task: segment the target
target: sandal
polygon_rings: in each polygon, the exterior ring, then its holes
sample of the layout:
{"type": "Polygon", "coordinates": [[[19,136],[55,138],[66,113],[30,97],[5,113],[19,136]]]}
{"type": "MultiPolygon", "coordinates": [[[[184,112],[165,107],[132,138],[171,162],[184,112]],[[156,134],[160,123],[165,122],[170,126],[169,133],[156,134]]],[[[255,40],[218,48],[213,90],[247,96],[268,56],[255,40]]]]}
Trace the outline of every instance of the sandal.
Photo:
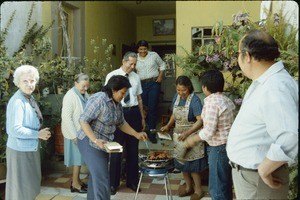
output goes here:
{"type": "Polygon", "coordinates": [[[188,196],[194,193],[194,191],[192,188],[190,191],[186,191],[186,184],[184,184],[180,186],[178,190],[178,195],[179,197],[183,197],[188,196]]]}
{"type": "Polygon", "coordinates": [[[203,191],[200,195],[196,193],[192,194],[192,197],[191,195],[190,200],[199,200],[206,195],[205,194],[203,191]]]}

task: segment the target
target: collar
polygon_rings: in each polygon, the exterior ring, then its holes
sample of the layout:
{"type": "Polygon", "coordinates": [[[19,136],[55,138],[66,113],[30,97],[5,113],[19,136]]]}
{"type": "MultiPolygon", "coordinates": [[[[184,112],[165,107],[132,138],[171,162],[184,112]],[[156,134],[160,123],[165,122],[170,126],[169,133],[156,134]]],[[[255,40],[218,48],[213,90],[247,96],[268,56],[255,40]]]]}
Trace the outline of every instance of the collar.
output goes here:
{"type": "Polygon", "coordinates": [[[119,69],[120,73],[120,75],[126,76],[126,74],[128,74],[128,78],[129,76],[131,73],[132,72],[128,73],[124,72],[123,68],[122,70],[122,65],[119,69]]]}
{"type": "Polygon", "coordinates": [[[282,62],[283,61],[279,61],[275,63],[270,67],[260,76],[255,80],[252,82],[257,82],[262,84],[263,83],[271,76],[276,73],[280,71],[284,68],[284,66],[282,62]]]}

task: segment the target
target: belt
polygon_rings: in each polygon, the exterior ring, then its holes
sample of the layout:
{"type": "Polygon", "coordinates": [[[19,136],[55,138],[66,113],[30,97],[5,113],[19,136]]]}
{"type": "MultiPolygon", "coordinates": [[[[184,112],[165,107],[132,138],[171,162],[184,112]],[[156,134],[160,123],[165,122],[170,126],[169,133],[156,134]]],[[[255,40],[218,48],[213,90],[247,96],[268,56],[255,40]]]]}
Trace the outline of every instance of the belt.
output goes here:
{"type": "Polygon", "coordinates": [[[141,80],[141,83],[146,83],[152,81],[156,81],[158,77],[154,77],[150,78],[141,80]]]}
{"type": "Polygon", "coordinates": [[[242,170],[247,171],[258,172],[258,170],[257,169],[253,169],[245,168],[231,161],[229,161],[229,164],[232,168],[238,170],[236,171],[242,170]]]}
{"type": "Polygon", "coordinates": [[[132,109],[138,108],[138,105],[130,107],[123,107],[123,111],[128,111],[132,109]]]}

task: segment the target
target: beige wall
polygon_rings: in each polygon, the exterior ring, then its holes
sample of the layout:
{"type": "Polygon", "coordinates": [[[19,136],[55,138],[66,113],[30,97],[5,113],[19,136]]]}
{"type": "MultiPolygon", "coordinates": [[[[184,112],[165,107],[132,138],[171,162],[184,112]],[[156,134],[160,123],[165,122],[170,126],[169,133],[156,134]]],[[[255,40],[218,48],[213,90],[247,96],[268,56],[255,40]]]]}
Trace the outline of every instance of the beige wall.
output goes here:
{"type": "MultiPolygon", "coordinates": [[[[177,19],[176,28],[176,36],[177,54],[183,54],[182,47],[188,51],[191,51],[191,28],[199,26],[213,26],[217,22],[221,20],[224,22],[224,25],[228,25],[232,24],[232,15],[236,14],[240,11],[245,12],[249,12],[251,20],[258,21],[260,16],[260,1],[176,1],[176,21],[177,19]]],[[[181,69],[177,69],[177,75],[182,73],[181,69]]]]}
{"type": "Polygon", "coordinates": [[[153,27],[152,23],[154,19],[171,19],[171,18],[175,19],[175,25],[176,23],[175,14],[173,15],[163,15],[147,16],[143,16],[137,17],[136,22],[136,32],[137,34],[136,41],[143,39],[151,43],[160,42],[172,42],[174,43],[176,39],[176,37],[177,36],[173,35],[153,36],[153,27]]]}
{"type": "Polygon", "coordinates": [[[86,56],[89,57],[93,56],[93,50],[90,45],[90,39],[100,39],[98,40],[107,39],[108,44],[114,44],[116,47],[116,56],[112,56],[112,63],[115,68],[121,67],[121,50],[122,44],[130,45],[136,38],[136,24],[135,17],[131,14],[122,9],[113,2],[103,1],[104,2],[91,1],[85,3],[85,32],[86,56]]]}

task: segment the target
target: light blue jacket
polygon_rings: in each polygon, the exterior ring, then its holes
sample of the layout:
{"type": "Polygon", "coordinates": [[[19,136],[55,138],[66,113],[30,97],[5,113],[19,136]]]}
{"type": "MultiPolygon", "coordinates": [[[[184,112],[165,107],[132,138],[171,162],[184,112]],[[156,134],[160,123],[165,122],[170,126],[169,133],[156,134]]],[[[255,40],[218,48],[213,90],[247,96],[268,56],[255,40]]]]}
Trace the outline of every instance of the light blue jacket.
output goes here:
{"type": "Polygon", "coordinates": [[[7,146],[8,147],[17,151],[21,151],[25,152],[32,151],[38,151],[38,144],[39,140],[38,137],[38,133],[40,126],[40,122],[34,108],[30,105],[28,100],[23,95],[19,89],[10,99],[7,106],[6,115],[6,130],[8,135],[7,146]]]}

